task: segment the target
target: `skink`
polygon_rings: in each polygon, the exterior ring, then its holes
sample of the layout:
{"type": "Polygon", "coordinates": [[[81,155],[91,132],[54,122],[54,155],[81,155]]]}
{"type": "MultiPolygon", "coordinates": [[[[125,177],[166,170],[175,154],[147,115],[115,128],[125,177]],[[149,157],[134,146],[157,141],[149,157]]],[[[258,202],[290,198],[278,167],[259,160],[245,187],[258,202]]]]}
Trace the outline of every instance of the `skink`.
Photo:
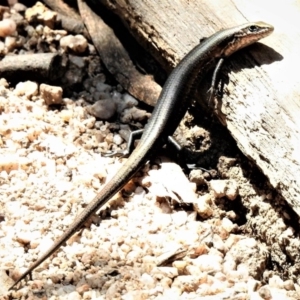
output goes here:
{"type": "MultiPolygon", "coordinates": [[[[188,53],[171,73],[163,87],[156,106],[153,111],[152,115],[144,130],[138,145],[118,172],[104,187],[78,216],[62,236],[58,238],[49,250],[45,253],[24,272],[10,288],[12,289],[38,266],[64,244],[76,231],[80,229],[90,216],[98,210],[117,193],[156,152],[161,146],[167,142],[169,136],[173,134],[186,111],[195,88],[195,83],[201,80],[205,76],[207,71],[214,63],[219,62],[216,68],[214,76],[219,70],[224,58],[229,56],[236,51],[257,41],[264,37],[268,36],[274,29],[272,26],[263,22],[255,22],[219,31],[206,39],[188,53]]],[[[212,86],[212,93],[214,86],[212,86]]]]}

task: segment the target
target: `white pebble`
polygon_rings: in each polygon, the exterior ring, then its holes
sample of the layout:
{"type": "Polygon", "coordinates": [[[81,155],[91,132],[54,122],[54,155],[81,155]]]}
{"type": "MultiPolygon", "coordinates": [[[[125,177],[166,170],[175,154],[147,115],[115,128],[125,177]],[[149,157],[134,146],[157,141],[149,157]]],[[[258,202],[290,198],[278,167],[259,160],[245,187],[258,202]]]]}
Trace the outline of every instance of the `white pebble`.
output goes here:
{"type": "Polygon", "coordinates": [[[237,225],[233,224],[233,222],[227,218],[223,218],[222,221],[222,226],[226,231],[226,232],[230,233],[236,226],[237,225]]]}
{"type": "Polygon", "coordinates": [[[277,275],[273,275],[270,279],[269,277],[269,286],[271,287],[278,288],[282,289],[284,287],[284,283],[282,279],[277,275]]]}
{"type": "Polygon", "coordinates": [[[5,39],[5,47],[6,47],[8,52],[12,52],[16,47],[17,44],[16,41],[17,40],[16,37],[8,36],[5,39]]]}
{"type": "Polygon", "coordinates": [[[6,37],[12,35],[16,30],[16,24],[14,20],[10,19],[5,19],[1,21],[0,22],[0,36],[2,37],[6,37]]]}
{"type": "Polygon", "coordinates": [[[179,227],[183,225],[187,222],[187,213],[184,211],[179,211],[177,212],[176,212],[171,215],[172,217],[172,224],[177,227],[179,227]]]}
{"type": "Polygon", "coordinates": [[[81,300],[82,298],[78,292],[77,291],[73,291],[71,292],[61,298],[64,300],[81,300]]]}
{"type": "Polygon", "coordinates": [[[177,277],[178,275],[178,270],[176,268],[172,267],[158,267],[154,269],[153,269],[151,273],[153,275],[157,278],[160,279],[164,277],[173,278],[177,277]]]}
{"type": "Polygon", "coordinates": [[[88,45],[88,43],[85,37],[81,35],[77,35],[75,36],[71,35],[67,35],[67,36],[61,38],[60,41],[60,45],[63,49],[67,50],[68,49],[72,50],[75,53],[82,53],[87,49],[88,45]]]}
{"type": "Polygon", "coordinates": [[[211,197],[209,194],[205,194],[205,195],[199,197],[195,203],[193,203],[194,208],[197,213],[203,218],[207,218],[213,215],[213,210],[211,206],[211,197]]]}
{"type": "Polygon", "coordinates": [[[230,200],[234,200],[238,195],[238,186],[235,180],[211,180],[209,184],[210,184],[210,187],[214,193],[215,198],[220,198],[225,196],[230,200]]]}
{"type": "Polygon", "coordinates": [[[285,290],[289,291],[291,290],[295,290],[294,282],[290,279],[289,279],[285,281],[284,281],[283,285],[285,289],[285,290]]]}
{"type": "MultiPolygon", "coordinates": [[[[115,282],[111,284],[108,288],[105,295],[105,299],[110,300],[115,299],[115,296],[118,291],[119,286],[118,282],[115,282]]],[[[98,298],[96,299],[100,299],[102,298],[98,298]]],[[[88,299],[90,299],[89,297],[88,299]]]]}
{"type": "Polygon", "coordinates": [[[173,267],[177,269],[179,274],[182,274],[184,271],[187,265],[187,262],[182,260],[177,260],[179,261],[174,261],[172,264],[173,267]]]}
{"type": "Polygon", "coordinates": [[[28,99],[30,99],[38,94],[38,84],[35,82],[30,81],[27,81],[23,82],[19,82],[16,86],[14,92],[15,94],[19,96],[23,96],[23,95],[28,99]]]}
{"type": "Polygon", "coordinates": [[[226,259],[223,264],[223,270],[224,274],[227,274],[234,270],[236,270],[236,263],[234,259],[232,258],[228,258],[230,259],[226,259]]]}
{"type": "Polygon", "coordinates": [[[113,143],[117,145],[121,145],[123,143],[123,139],[122,138],[119,134],[115,134],[113,138],[113,143]]]}
{"type": "Polygon", "coordinates": [[[174,288],[168,289],[165,290],[163,294],[163,298],[162,296],[161,300],[166,299],[173,299],[175,300],[180,299],[181,291],[181,290],[175,287],[174,288]]]}
{"type": "Polygon", "coordinates": [[[189,266],[186,266],[185,270],[185,274],[183,275],[188,275],[199,276],[203,274],[203,273],[198,266],[191,265],[187,265],[189,266]]]}
{"type": "Polygon", "coordinates": [[[224,243],[220,236],[216,234],[214,234],[213,236],[212,243],[213,241],[213,246],[218,250],[222,252],[223,252],[225,248],[224,243]]]}
{"type": "Polygon", "coordinates": [[[242,239],[237,243],[239,247],[243,247],[253,249],[257,247],[258,245],[257,241],[253,238],[244,238],[246,239],[242,239]]]}
{"type": "Polygon", "coordinates": [[[13,7],[12,6],[13,10],[14,10],[18,12],[23,12],[25,11],[27,7],[23,4],[16,2],[19,0],[8,0],[8,2],[14,2],[13,7]]]}
{"type": "Polygon", "coordinates": [[[156,284],[156,280],[153,277],[146,273],[143,273],[140,279],[140,280],[144,285],[145,286],[150,289],[150,288],[154,288],[156,284]]]}
{"type": "Polygon", "coordinates": [[[191,292],[195,292],[198,288],[200,285],[201,280],[199,278],[192,275],[183,275],[175,278],[173,284],[172,283],[172,288],[173,288],[177,287],[180,291],[191,292]]]}
{"type": "Polygon", "coordinates": [[[222,270],[222,264],[221,266],[222,260],[223,259],[219,256],[206,254],[204,254],[193,260],[192,264],[200,268],[201,271],[206,272],[218,272],[222,270]]]}
{"type": "Polygon", "coordinates": [[[176,238],[176,242],[177,242],[184,245],[194,245],[199,240],[199,236],[198,236],[197,232],[192,232],[188,230],[184,229],[180,229],[177,231],[176,238]]]}
{"type": "Polygon", "coordinates": [[[269,288],[270,287],[264,286],[260,288],[258,292],[260,297],[263,299],[272,299],[272,297],[271,292],[269,288]]]}

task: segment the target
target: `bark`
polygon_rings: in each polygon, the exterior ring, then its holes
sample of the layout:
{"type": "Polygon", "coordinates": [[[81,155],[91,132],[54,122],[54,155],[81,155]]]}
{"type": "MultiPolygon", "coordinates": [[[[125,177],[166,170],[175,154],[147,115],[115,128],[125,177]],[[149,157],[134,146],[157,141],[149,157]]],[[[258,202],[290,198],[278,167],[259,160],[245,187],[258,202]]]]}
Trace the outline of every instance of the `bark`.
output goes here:
{"type": "Polygon", "coordinates": [[[22,81],[29,80],[41,82],[42,81],[53,82],[60,78],[63,74],[65,70],[62,62],[62,58],[59,54],[49,53],[39,53],[37,54],[11,55],[5,56],[0,62],[0,77],[3,77],[12,82],[18,82],[21,78],[22,81]]]}

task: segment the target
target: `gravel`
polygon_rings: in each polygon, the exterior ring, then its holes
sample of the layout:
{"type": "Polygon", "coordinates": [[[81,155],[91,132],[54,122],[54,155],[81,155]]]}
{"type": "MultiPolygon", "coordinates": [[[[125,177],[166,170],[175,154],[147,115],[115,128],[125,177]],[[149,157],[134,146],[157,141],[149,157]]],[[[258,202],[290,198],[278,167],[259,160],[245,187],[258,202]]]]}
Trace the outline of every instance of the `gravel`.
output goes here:
{"type": "MultiPolygon", "coordinates": [[[[125,158],[105,158],[100,153],[127,146],[124,131],[128,131],[128,126],[110,122],[111,117],[116,115],[123,122],[140,129],[151,114],[137,107],[138,102],[118,86],[111,86],[107,81],[93,48],[83,36],[74,36],[59,28],[56,22],[56,13],[48,10],[40,3],[29,9],[17,2],[9,9],[1,9],[3,19],[0,23],[0,50],[2,54],[20,54],[28,52],[56,51],[65,54],[71,65],[64,79],[66,88],[81,83],[69,98],[64,96],[62,87],[21,80],[15,87],[11,87],[4,78],[0,80],[0,193],[1,220],[0,227],[0,296],[7,299],[114,299],[300,299],[299,284],[291,279],[283,279],[269,268],[269,249],[263,241],[243,234],[237,223],[239,217],[235,211],[226,209],[226,203],[235,203],[251,195],[253,202],[267,198],[256,191],[243,176],[241,167],[231,159],[222,158],[218,170],[224,177],[209,181],[202,171],[192,171],[190,182],[179,166],[164,157],[160,157],[160,167],[152,163],[148,164],[106,206],[98,215],[92,216],[89,226],[73,236],[56,254],[48,259],[33,272],[33,279],[22,283],[20,288],[7,293],[8,286],[60,236],[87,204],[101,189],[113,174],[117,172],[125,158]],[[7,23],[7,28],[1,29],[7,23]]],[[[283,223],[277,222],[285,237],[292,237],[294,232],[283,223]]]]}

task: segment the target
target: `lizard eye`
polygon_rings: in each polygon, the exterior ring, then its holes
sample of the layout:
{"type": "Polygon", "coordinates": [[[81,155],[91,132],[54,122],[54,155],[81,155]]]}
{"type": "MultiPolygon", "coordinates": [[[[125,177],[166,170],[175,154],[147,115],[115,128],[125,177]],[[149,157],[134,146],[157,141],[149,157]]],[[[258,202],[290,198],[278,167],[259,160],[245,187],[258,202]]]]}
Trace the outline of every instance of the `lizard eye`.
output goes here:
{"type": "Polygon", "coordinates": [[[249,27],[249,31],[252,32],[257,32],[258,30],[258,26],[254,25],[252,25],[249,27]]]}

